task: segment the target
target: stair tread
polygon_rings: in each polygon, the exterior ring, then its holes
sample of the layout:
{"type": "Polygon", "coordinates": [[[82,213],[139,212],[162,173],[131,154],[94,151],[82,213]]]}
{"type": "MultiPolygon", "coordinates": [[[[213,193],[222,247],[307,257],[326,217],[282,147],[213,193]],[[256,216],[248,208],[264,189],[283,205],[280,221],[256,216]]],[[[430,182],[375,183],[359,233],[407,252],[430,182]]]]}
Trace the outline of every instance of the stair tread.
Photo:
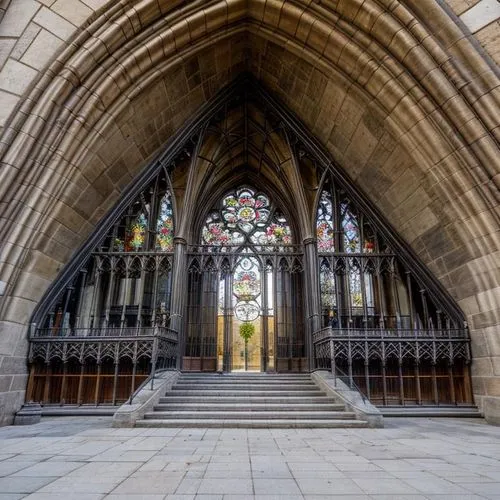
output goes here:
{"type": "Polygon", "coordinates": [[[323,392],[314,382],[309,375],[269,375],[265,374],[231,375],[218,375],[182,374],[176,383],[154,408],[154,411],[146,413],[143,419],[137,422],[137,426],[166,427],[303,427],[367,427],[367,423],[356,418],[354,413],[346,410],[345,406],[323,392]]]}
{"type": "MultiPolygon", "coordinates": [[[[256,401],[260,399],[267,399],[273,401],[280,398],[285,399],[291,401],[301,401],[305,399],[317,402],[326,401],[335,402],[334,398],[327,396],[323,395],[307,396],[292,396],[286,397],[280,396],[277,398],[269,396],[257,396],[252,394],[247,396],[230,396],[227,399],[235,398],[244,401],[256,401]]],[[[165,400],[170,400],[189,399],[195,402],[201,401],[197,396],[167,395],[160,398],[160,401],[165,400]]],[[[207,399],[212,399],[219,398],[218,396],[206,396],[207,399]]]]}
{"type": "Polygon", "coordinates": [[[313,391],[320,390],[313,384],[301,384],[303,385],[295,384],[214,384],[181,384],[177,383],[171,388],[174,390],[203,390],[208,389],[229,390],[238,389],[243,387],[247,390],[260,390],[262,389],[271,391],[278,390],[282,390],[285,388],[291,390],[309,390],[313,391]]]}
{"type": "Polygon", "coordinates": [[[172,388],[171,393],[177,394],[181,392],[195,393],[196,392],[202,393],[202,394],[207,392],[212,393],[224,393],[237,392],[245,394],[260,392],[268,394],[282,393],[283,394],[297,395],[320,394],[324,394],[320,389],[306,390],[308,391],[300,390],[264,390],[260,389],[259,391],[255,390],[243,389],[198,389],[200,388],[188,390],[186,389],[172,388]]]}
{"type": "Polygon", "coordinates": [[[227,419],[211,421],[206,419],[202,419],[183,421],[164,419],[146,419],[136,421],[136,426],[141,427],[235,427],[284,428],[298,427],[305,428],[334,428],[357,427],[361,428],[367,426],[367,422],[360,420],[349,419],[343,420],[310,420],[306,419],[288,420],[272,419],[274,420],[257,420],[245,419],[239,420],[227,419]]]}
{"type": "Polygon", "coordinates": [[[258,417],[276,415],[282,416],[284,418],[290,418],[296,416],[310,416],[316,418],[321,415],[326,418],[339,418],[343,416],[348,416],[354,418],[355,413],[342,411],[260,411],[208,411],[201,411],[193,413],[192,411],[172,410],[167,411],[155,411],[146,413],[145,416],[149,417],[154,415],[157,416],[184,416],[191,419],[195,414],[199,416],[202,414],[209,417],[227,417],[228,415],[240,418],[244,415],[258,417]]]}
{"type": "MultiPolygon", "coordinates": [[[[344,405],[336,403],[298,403],[294,402],[282,403],[258,403],[250,401],[252,408],[267,408],[271,406],[273,407],[288,408],[302,408],[306,406],[316,408],[325,407],[334,410],[341,408],[344,408],[344,405]]],[[[160,403],[155,407],[158,408],[161,406],[181,406],[185,408],[198,408],[201,406],[222,406],[226,408],[237,408],[241,406],[241,404],[221,401],[210,403],[203,402],[195,403],[196,402],[188,403],[160,403]]]]}

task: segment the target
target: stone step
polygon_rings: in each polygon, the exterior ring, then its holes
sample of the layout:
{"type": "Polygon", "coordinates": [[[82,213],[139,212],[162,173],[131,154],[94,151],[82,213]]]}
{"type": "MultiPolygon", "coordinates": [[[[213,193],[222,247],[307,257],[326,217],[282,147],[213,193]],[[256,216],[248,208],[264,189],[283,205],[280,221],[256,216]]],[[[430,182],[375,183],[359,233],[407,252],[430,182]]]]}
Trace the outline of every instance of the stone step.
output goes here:
{"type": "Polygon", "coordinates": [[[108,406],[104,405],[100,406],[88,405],[67,405],[63,406],[57,405],[44,405],[42,408],[42,417],[52,417],[91,416],[106,416],[113,417],[113,416],[120,406],[108,406]]]}
{"type": "Polygon", "coordinates": [[[215,385],[251,385],[282,386],[296,385],[297,386],[314,386],[315,384],[310,380],[291,380],[287,379],[265,380],[259,378],[243,380],[245,379],[219,379],[215,378],[207,380],[197,379],[190,380],[183,377],[179,379],[178,384],[187,385],[208,385],[206,384],[215,385]]]}
{"type": "Polygon", "coordinates": [[[320,389],[314,390],[271,390],[233,390],[229,389],[225,390],[200,390],[196,389],[190,390],[178,390],[174,388],[169,392],[169,396],[214,396],[247,397],[252,396],[267,397],[282,396],[280,397],[299,396],[304,396],[309,397],[317,395],[318,396],[324,396],[324,393],[320,389]]]}
{"type": "Polygon", "coordinates": [[[328,397],[311,379],[309,374],[266,374],[262,373],[244,374],[219,374],[183,373],[176,383],[155,407],[154,411],[146,413],[143,419],[137,422],[137,427],[199,427],[292,428],[316,428],[367,427],[367,422],[357,420],[353,412],[346,411],[345,405],[337,403],[332,397],[328,397]]]}
{"type": "Polygon", "coordinates": [[[286,386],[279,384],[256,384],[258,383],[240,385],[236,384],[194,384],[176,383],[171,389],[175,391],[184,390],[197,390],[202,391],[206,390],[208,391],[212,390],[227,391],[243,389],[249,391],[257,391],[261,390],[270,391],[284,391],[282,390],[293,391],[298,390],[316,392],[321,390],[314,384],[301,385],[295,384],[286,385],[286,386]]]}
{"type": "Polygon", "coordinates": [[[216,410],[217,411],[236,411],[240,412],[259,411],[327,411],[337,412],[345,409],[343,404],[325,404],[317,403],[313,404],[295,403],[256,403],[252,402],[242,403],[229,403],[224,400],[218,402],[208,403],[179,403],[159,404],[154,407],[154,411],[190,411],[195,412],[216,410]]]}
{"type": "Polygon", "coordinates": [[[310,376],[304,375],[296,375],[292,376],[288,375],[268,375],[264,374],[250,375],[232,375],[234,374],[226,375],[191,375],[181,374],[181,380],[198,381],[196,380],[205,381],[209,380],[226,381],[253,381],[257,380],[266,381],[311,381],[310,376]]]}
{"type": "Polygon", "coordinates": [[[339,411],[332,412],[324,411],[232,411],[223,410],[225,411],[201,411],[197,412],[189,411],[155,411],[144,414],[144,419],[178,419],[182,420],[201,419],[216,419],[223,420],[228,418],[233,420],[246,419],[266,419],[270,420],[277,419],[288,420],[303,419],[307,420],[322,419],[326,420],[331,419],[344,419],[346,420],[355,418],[355,414],[351,412],[339,411]]]}
{"type": "Polygon", "coordinates": [[[150,419],[138,420],[135,427],[150,428],[360,428],[367,427],[367,422],[359,420],[348,419],[344,420],[332,420],[328,419],[322,420],[294,419],[296,420],[278,419],[269,420],[267,419],[260,420],[248,419],[235,420],[237,419],[224,418],[226,419],[194,419],[181,421],[174,419],[150,419]]]}
{"type": "Polygon", "coordinates": [[[392,407],[390,406],[380,406],[378,407],[384,417],[426,417],[430,418],[435,417],[466,418],[483,418],[478,408],[474,406],[466,407],[444,406],[429,407],[423,406],[409,405],[407,406],[392,407]]]}
{"type": "Polygon", "coordinates": [[[206,396],[202,397],[198,396],[174,396],[168,395],[159,399],[159,404],[186,403],[200,404],[211,403],[222,401],[226,403],[245,403],[267,404],[265,403],[277,404],[284,403],[297,404],[301,403],[306,404],[334,404],[336,403],[334,399],[329,397],[320,395],[311,397],[301,396],[279,397],[281,396],[256,396],[252,395],[248,396],[234,396],[230,397],[226,396],[224,398],[217,396],[206,396]]]}

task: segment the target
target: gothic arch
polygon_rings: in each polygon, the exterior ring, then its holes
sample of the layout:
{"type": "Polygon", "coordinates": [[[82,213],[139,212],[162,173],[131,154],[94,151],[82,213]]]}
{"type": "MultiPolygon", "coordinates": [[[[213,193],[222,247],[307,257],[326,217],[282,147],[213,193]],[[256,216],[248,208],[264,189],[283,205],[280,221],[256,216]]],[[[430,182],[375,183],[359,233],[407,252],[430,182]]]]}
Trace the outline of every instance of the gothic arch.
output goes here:
{"type": "MultiPolygon", "coordinates": [[[[493,89],[498,87],[498,68],[475,48],[474,41],[438,3],[428,0],[400,2],[319,2],[246,1],[174,2],[109,2],[83,22],[62,48],[34,78],[4,128],[0,150],[4,175],[0,195],[5,210],[0,234],[3,242],[1,280],[7,283],[0,314],[10,339],[24,338],[29,316],[51,282],[136,176],[174,134],[222,86],[244,70],[252,72],[299,117],[384,214],[459,303],[471,325],[476,368],[475,393],[494,408],[499,360],[495,339],[498,322],[498,218],[496,214],[498,183],[498,99],[493,89]]],[[[9,341],[8,355],[23,357],[23,340],[9,341]]],[[[13,398],[19,403],[19,388],[13,398]]]]}

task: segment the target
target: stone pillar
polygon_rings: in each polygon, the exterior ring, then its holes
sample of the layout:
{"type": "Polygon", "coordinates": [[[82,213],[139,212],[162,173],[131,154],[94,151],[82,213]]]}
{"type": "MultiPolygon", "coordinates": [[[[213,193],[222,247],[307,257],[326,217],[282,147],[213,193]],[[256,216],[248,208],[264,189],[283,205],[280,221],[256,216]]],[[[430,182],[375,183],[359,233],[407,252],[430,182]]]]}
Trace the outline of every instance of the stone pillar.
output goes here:
{"type": "Polygon", "coordinates": [[[187,248],[186,247],[186,240],[177,236],[174,240],[174,257],[172,277],[172,290],[170,327],[178,333],[178,347],[177,368],[182,369],[182,357],[184,353],[185,346],[184,329],[185,320],[184,315],[186,308],[187,278],[186,259],[187,248]]]}
{"type": "Polygon", "coordinates": [[[318,258],[315,238],[308,238],[303,241],[304,247],[304,257],[305,289],[306,302],[305,307],[307,320],[306,327],[306,339],[305,337],[306,352],[309,362],[309,370],[312,370],[314,366],[313,353],[312,334],[321,328],[321,314],[320,291],[318,262],[318,258]]]}

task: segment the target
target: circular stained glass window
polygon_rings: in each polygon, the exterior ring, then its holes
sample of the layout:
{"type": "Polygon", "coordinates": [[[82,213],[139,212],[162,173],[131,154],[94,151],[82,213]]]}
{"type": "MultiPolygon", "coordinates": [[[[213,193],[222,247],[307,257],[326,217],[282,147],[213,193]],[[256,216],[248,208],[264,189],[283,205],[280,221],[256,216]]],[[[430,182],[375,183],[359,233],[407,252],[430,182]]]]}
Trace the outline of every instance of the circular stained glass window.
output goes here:
{"type": "Polygon", "coordinates": [[[238,245],[246,242],[261,245],[291,245],[291,231],[284,216],[273,208],[268,197],[263,194],[257,194],[249,188],[241,188],[223,198],[220,211],[213,211],[207,219],[202,232],[202,244],[225,246],[238,245]]]}
{"type": "Polygon", "coordinates": [[[234,308],[234,312],[237,319],[243,322],[253,321],[259,317],[260,312],[260,308],[259,304],[255,301],[239,301],[234,308]]]}

